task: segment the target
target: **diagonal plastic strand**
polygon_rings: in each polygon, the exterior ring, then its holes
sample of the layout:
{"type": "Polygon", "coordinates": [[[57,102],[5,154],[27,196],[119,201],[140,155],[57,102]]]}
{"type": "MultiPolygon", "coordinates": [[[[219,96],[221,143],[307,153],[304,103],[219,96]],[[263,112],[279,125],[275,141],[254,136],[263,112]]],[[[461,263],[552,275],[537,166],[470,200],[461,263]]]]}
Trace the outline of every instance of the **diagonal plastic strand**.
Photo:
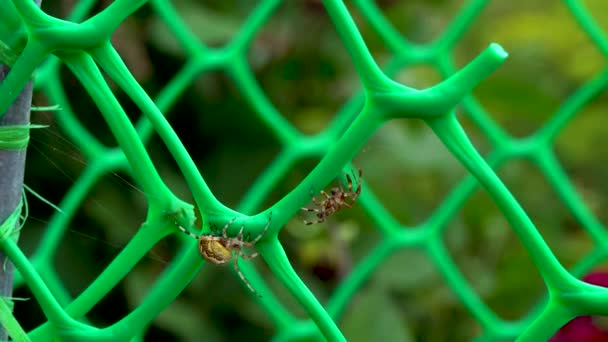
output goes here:
{"type": "MultiPolygon", "coordinates": [[[[207,71],[206,67],[207,65],[197,60],[190,60],[177,74],[174,78],[170,80],[168,84],[163,88],[154,101],[160,112],[168,113],[173,106],[179,99],[180,97],[201,72],[207,71]]],[[[136,129],[144,144],[148,143],[149,141],[156,132],[150,120],[144,115],[142,115],[136,125],[136,129]]]]}
{"type": "Polygon", "coordinates": [[[278,239],[274,238],[270,240],[259,244],[259,249],[260,253],[274,274],[283,285],[291,293],[317,325],[322,333],[328,341],[334,341],[338,342],[346,340],[334,322],[314,296],[297,275],[290,264],[284,251],[278,239]]]}
{"type": "MultiPolygon", "coordinates": [[[[378,113],[366,107],[340,139],[334,144],[325,156],[300,184],[273,206],[273,220],[280,222],[285,222],[295,214],[301,208],[310,201],[310,196],[311,192],[316,193],[327,185],[342,171],[342,167],[351,160],[369,137],[381,124],[378,113]]],[[[272,226],[267,233],[272,234],[277,233],[272,226]]]]}
{"type": "Polygon", "coordinates": [[[504,62],[508,55],[500,45],[493,43],[472,61],[459,71],[444,81],[432,87],[419,91],[407,87],[391,81],[385,85],[385,89],[370,92],[370,101],[388,118],[414,118],[427,119],[440,116],[450,111],[476,86],[498,68],[504,62]]]}
{"type": "Polygon", "coordinates": [[[215,197],[198,171],[196,166],[174,131],[165,118],[153,102],[147,95],[129,72],[124,64],[114,49],[108,44],[95,51],[94,56],[104,68],[139,107],[151,122],[180,167],[200,209],[211,212],[218,211],[227,210],[227,208],[217,201],[215,197]]]}
{"type": "Polygon", "coordinates": [[[553,302],[536,318],[523,332],[521,336],[515,341],[520,342],[525,342],[548,341],[551,336],[556,332],[558,328],[562,326],[570,320],[572,316],[568,309],[561,304],[553,302]]]}
{"type": "MultiPolygon", "coordinates": [[[[256,291],[261,294],[261,298],[258,297],[249,290],[245,284],[242,285],[264,310],[270,318],[277,329],[287,329],[297,321],[297,318],[286,308],[272,291],[272,290],[257,271],[252,263],[248,262],[246,263],[239,263],[239,268],[256,291]]],[[[240,280],[238,274],[233,270],[234,278],[240,280]]]]}
{"type": "Polygon", "coordinates": [[[472,26],[476,19],[484,9],[488,2],[488,0],[473,0],[467,2],[452,21],[448,25],[444,30],[442,34],[432,45],[436,50],[438,54],[446,54],[455,47],[458,42],[459,42],[470,27],[472,26]]]}
{"type": "Polygon", "coordinates": [[[1,239],[0,246],[22,275],[36,298],[47,318],[55,324],[60,325],[74,324],[83,327],[87,326],[78,323],[68,316],[52,295],[40,277],[29,262],[26,257],[17,246],[15,242],[10,239],[1,239]]]}
{"type": "Polygon", "coordinates": [[[341,0],[324,0],[323,2],[334,24],[343,43],[353,62],[356,71],[365,89],[384,89],[385,83],[389,81],[384,75],[374,60],[353,20],[344,4],[341,0]]]}
{"type": "Polygon", "coordinates": [[[382,204],[379,198],[377,198],[370,188],[366,187],[365,182],[362,187],[365,191],[357,201],[367,213],[373,213],[372,217],[369,218],[376,224],[378,232],[382,234],[387,238],[395,238],[403,232],[401,225],[397,220],[382,204]]]}
{"type": "Polygon", "coordinates": [[[340,283],[327,303],[327,311],[333,319],[338,320],[343,316],[348,304],[364,284],[368,280],[379,265],[391,255],[399,246],[390,240],[382,240],[376,247],[372,249],[351,273],[340,283]]]}
{"type": "Polygon", "coordinates": [[[556,192],[562,201],[572,214],[583,227],[597,245],[602,245],[602,241],[608,241],[608,233],[605,227],[585,204],[585,202],[577,192],[574,186],[560,164],[552,150],[548,150],[541,154],[538,165],[549,183],[556,192]]]}
{"type": "MultiPolygon", "coordinates": [[[[438,205],[436,209],[426,222],[432,231],[444,231],[447,227],[446,223],[453,219],[459,210],[465,203],[480,185],[476,178],[472,175],[469,175],[461,181],[458,185],[454,186],[451,192],[447,195],[442,203],[438,205]]],[[[506,157],[497,153],[492,153],[487,160],[488,165],[493,169],[496,170],[504,163],[506,157]]]]}
{"type": "Polygon", "coordinates": [[[6,330],[13,341],[31,342],[31,341],[21,326],[12,314],[12,310],[13,304],[9,299],[5,298],[0,298],[0,321],[6,330]]]}
{"type": "Polygon", "coordinates": [[[100,158],[102,154],[107,148],[98,141],[76,118],[60,80],[58,65],[41,85],[41,86],[48,95],[55,99],[56,103],[60,105],[61,109],[55,116],[63,131],[78,148],[81,153],[89,160],[94,160],[100,158]]]}
{"type": "Polygon", "coordinates": [[[240,56],[234,60],[234,63],[227,67],[228,72],[243,95],[258,115],[258,117],[272,132],[282,145],[287,145],[292,144],[301,139],[301,133],[286,120],[278,111],[268,99],[256,81],[244,57],[240,56]]]}
{"type": "Polygon", "coordinates": [[[96,4],[98,0],[82,0],[74,4],[74,7],[67,17],[66,20],[74,22],[79,22],[85,18],[89,14],[96,4]]]}
{"type": "Polygon", "coordinates": [[[406,37],[402,36],[397,30],[386,18],[380,11],[380,10],[374,1],[370,0],[356,0],[352,2],[358,7],[360,13],[365,13],[364,17],[369,22],[376,34],[378,34],[389,50],[395,54],[409,56],[415,49],[414,45],[409,42],[406,37]]]}
{"type": "MultiPolygon", "coordinates": [[[[209,51],[206,45],[198,39],[180,18],[178,13],[170,3],[169,0],[150,0],[150,2],[155,11],[158,15],[174,34],[175,38],[180,44],[188,56],[192,57],[197,56],[205,56],[209,51]]],[[[191,59],[188,63],[192,63],[191,59]]]]}
{"type": "Polygon", "coordinates": [[[324,134],[330,134],[334,139],[338,139],[348,128],[357,116],[362,110],[365,102],[365,98],[364,93],[360,91],[351,97],[330,122],[326,128],[324,132],[327,132],[324,134]]]}
{"type": "Polygon", "coordinates": [[[36,4],[34,1],[22,0],[8,0],[12,1],[19,14],[26,23],[38,23],[45,20],[49,18],[36,4]]]}
{"type": "Polygon", "coordinates": [[[85,86],[100,110],[126,156],[136,178],[140,183],[149,200],[151,206],[157,205],[159,200],[170,197],[170,191],[159,176],[134,128],[107,85],[97,67],[89,56],[82,54],[75,54],[62,57],[75,75],[85,86]]]}
{"type": "Polygon", "coordinates": [[[282,0],[263,0],[253,11],[253,12],[242,25],[242,26],[237,34],[229,44],[229,49],[232,49],[236,51],[246,51],[250,46],[257,33],[261,30],[263,25],[267,23],[271,15],[276,11],[282,0]]]}
{"type": "Polygon", "coordinates": [[[596,47],[598,47],[603,56],[608,59],[608,38],[599,26],[594,21],[592,17],[581,3],[580,1],[574,0],[563,0],[565,4],[581,27],[590,37],[596,47]]]}
{"type": "Polygon", "coordinates": [[[26,46],[6,77],[0,84],[0,119],[5,114],[8,108],[14,101],[21,91],[30,80],[36,68],[48,54],[44,46],[36,42],[30,41],[26,46]]]}
{"type": "Polygon", "coordinates": [[[500,320],[490,308],[486,305],[475,291],[471,287],[468,283],[446,251],[444,246],[439,238],[436,237],[428,241],[426,248],[430,258],[434,261],[437,266],[439,271],[445,279],[450,288],[454,291],[454,295],[458,297],[466,308],[481,326],[485,329],[500,324],[500,320]]]}
{"type": "Polygon", "coordinates": [[[517,235],[540,272],[548,287],[572,281],[572,277],[559,262],[525,212],[513,196],[474,148],[463,131],[455,116],[451,114],[446,117],[426,121],[444,144],[465,167],[472,174],[476,177],[504,215],[517,235]]]}
{"type": "Polygon", "coordinates": [[[246,193],[243,195],[238,208],[239,212],[247,214],[252,214],[255,209],[262,205],[264,197],[265,199],[281,180],[279,177],[276,177],[277,174],[285,175],[293,166],[295,162],[295,158],[293,150],[288,149],[280,152],[271,163],[256,180],[246,193]]]}
{"type": "Polygon", "coordinates": [[[535,136],[549,143],[553,143],[557,136],[563,129],[577,114],[580,110],[594,98],[600,95],[605,90],[608,85],[608,68],[605,68],[602,72],[598,74],[580,88],[563,102],[555,113],[551,117],[546,124],[534,133],[535,136]]]}
{"type": "Polygon", "coordinates": [[[91,27],[95,30],[100,31],[105,38],[109,38],[117,28],[125,19],[131,15],[147,2],[149,0],[115,0],[102,11],[96,15],[84,22],[83,26],[91,27]]]}
{"type": "MultiPolygon", "coordinates": [[[[497,124],[495,120],[489,115],[473,95],[467,95],[463,100],[461,104],[466,110],[466,114],[474,121],[481,131],[484,136],[492,143],[494,147],[499,147],[506,143],[510,138],[507,132],[497,124]]],[[[439,58],[437,62],[437,66],[442,76],[447,78],[457,72],[454,60],[451,56],[447,56],[444,58],[439,58]]]]}

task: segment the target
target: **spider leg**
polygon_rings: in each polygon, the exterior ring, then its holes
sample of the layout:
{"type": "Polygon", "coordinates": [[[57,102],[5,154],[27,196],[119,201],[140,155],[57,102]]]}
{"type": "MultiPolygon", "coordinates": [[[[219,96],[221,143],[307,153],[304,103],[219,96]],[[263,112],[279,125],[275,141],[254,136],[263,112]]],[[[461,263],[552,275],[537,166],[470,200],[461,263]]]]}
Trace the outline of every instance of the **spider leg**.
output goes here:
{"type": "Polygon", "coordinates": [[[349,174],[346,174],[346,178],[348,189],[348,193],[352,192],[352,180],[349,174]]]}
{"type": "Polygon", "coordinates": [[[319,206],[323,206],[323,201],[320,200],[313,196],[312,198],[312,202],[317,205],[319,206]]]}
{"type": "MultiPolygon", "coordinates": [[[[325,216],[325,210],[314,208],[307,208],[305,207],[300,209],[308,212],[312,212],[316,214],[316,216],[320,218],[320,217],[325,216]]],[[[310,225],[316,223],[320,223],[324,221],[324,219],[321,219],[313,221],[309,221],[303,218],[302,219],[303,223],[306,225],[310,225]]]]}
{"type": "Polygon", "coordinates": [[[355,193],[355,196],[353,196],[353,200],[354,199],[361,193],[362,185],[362,169],[359,168],[358,177],[358,184],[357,189],[355,193]]]}
{"type": "Polygon", "coordinates": [[[362,187],[360,182],[357,189],[357,190],[353,192],[352,191],[345,194],[343,201],[342,201],[346,207],[351,208],[351,206],[357,201],[355,200],[359,197],[362,187]],[[350,202],[345,201],[350,198],[350,202]]]}
{"type": "Polygon", "coordinates": [[[342,202],[342,207],[352,208],[353,203],[349,203],[345,201],[342,202]]]}
{"type": "Polygon", "coordinates": [[[306,225],[310,225],[324,222],[325,220],[324,218],[313,221],[308,221],[304,219],[301,221],[306,225]]]}
{"type": "Polygon", "coordinates": [[[207,235],[204,234],[200,236],[199,239],[204,236],[205,239],[211,241],[221,241],[225,239],[223,237],[208,235],[207,235]]]}
{"type": "Polygon", "coordinates": [[[183,227],[179,225],[177,225],[178,229],[187,235],[197,240],[199,239],[199,236],[196,235],[189,231],[183,227]]]}
{"type": "Polygon", "coordinates": [[[236,217],[234,217],[230,220],[229,220],[223,228],[222,235],[225,238],[227,238],[227,229],[233,224],[236,219],[236,217]]]}
{"type": "Polygon", "coordinates": [[[362,189],[362,185],[360,182],[359,184],[356,191],[355,191],[352,196],[353,202],[360,194],[362,189]]]}
{"type": "Polygon", "coordinates": [[[304,207],[300,209],[305,211],[319,213],[323,212],[323,210],[315,208],[308,208],[304,207]]]}
{"type": "Polygon", "coordinates": [[[248,255],[243,251],[241,249],[240,253],[241,257],[246,260],[250,260],[258,256],[260,254],[257,252],[255,252],[249,255],[248,255]]]}
{"type": "Polygon", "coordinates": [[[331,199],[332,197],[323,190],[322,191],[321,189],[320,194],[326,197],[326,199],[331,199]]]}
{"type": "Polygon", "coordinates": [[[314,212],[319,219],[314,221],[309,221],[303,218],[302,217],[302,222],[306,225],[312,225],[310,224],[320,223],[324,221],[324,216],[326,216],[326,212],[324,209],[312,208],[310,208],[304,207],[299,210],[301,210],[309,212],[314,212]]]}
{"type": "MultiPolygon", "coordinates": [[[[256,244],[264,235],[268,229],[270,225],[272,217],[272,212],[270,212],[268,220],[264,228],[260,234],[252,241],[247,243],[247,244],[252,246],[256,244]]],[[[257,256],[257,253],[256,254],[257,256]]]]}
{"type": "Polygon", "coordinates": [[[320,195],[322,195],[326,197],[326,199],[324,200],[317,199],[313,194],[312,198],[312,202],[317,205],[322,207],[325,204],[323,203],[332,197],[323,190],[321,190],[320,193],[320,195]]]}
{"type": "Polygon", "coordinates": [[[243,224],[240,229],[239,232],[235,238],[238,240],[244,241],[243,240],[243,233],[245,226],[245,224],[243,224]]]}
{"type": "Polygon", "coordinates": [[[239,252],[234,259],[234,266],[235,270],[243,282],[248,287],[250,291],[256,295],[257,297],[261,297],[261,295],[254,289],[241,271],[238,265],[239,254],[240,255],[242,255],[242,253],[239,249],[239,252]]]}

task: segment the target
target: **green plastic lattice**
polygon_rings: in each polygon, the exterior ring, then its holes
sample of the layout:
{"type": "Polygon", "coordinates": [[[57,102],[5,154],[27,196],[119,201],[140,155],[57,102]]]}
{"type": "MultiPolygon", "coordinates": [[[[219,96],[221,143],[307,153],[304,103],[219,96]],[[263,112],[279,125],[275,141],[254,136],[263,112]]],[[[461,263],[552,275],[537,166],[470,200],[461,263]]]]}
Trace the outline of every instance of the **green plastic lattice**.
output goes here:
{"type": "MultiPolygon", "coordinates": [[[[398,33],[371,0],[352,1],[394,56],[384,71],[376,64],[345,5],[339,0],[324,0],[325,7],[352,61],[363,88],[363,95],[354,97],[322,132],[313,136],[301,133],[274,108],[256,81],[246,58],[253,38],[282,2],[275,0],[260,1],[235,36],[227,45],[215,49],[204,44],[188,29],[168,0],[149,0],[156,14],[166,23],[188,55],[187,63],[153,101],[135,80],[109,41],[118,26],[147,1],[117,0],[97,14],[83,21],[96,1],[80,1],[68,19],[63,20],[46,15],[29,0],[0,1],[0,36],[3,62],[12,64],[12,70],[0,86],[0,114],[4,112],[36,71],[36,87],[62,108],[56,119],[89,162],[60,205],[62,212],[54,214],[35,254],[28,259],[11,239],[0,240],[0,245],[21,272],[17,283],[29,286],[49,322],[28,333],[32,340],[116,341],[130,339],[143,332],[148,324],[181,293],[203,263],[194,243],[189,240],[136,309],[113,325],[101,329],[81,321],[83,317],[115,286],[156,243],[170,234],[179,234],[176,222],[195,232],[193,206],[176,197],[159,174],[144,147],[154,133],[160,137],[183,173],[203,218],[202,232],[209,232],[210,225],[222,225],[236,215],[237,219],[228,232],[235,235],[242,223],[253,237],[260,233],[272,212],[271,227],[256,247],[276,278],[295,298],[310,317],[303,320],[288,311],[248,263],[242,263],[243,272],[262,297],[258,301],[275,325],[277,341],[323,335],[329,342],[346,340],[337,325],[352,298],[380,264],[398,250],[417,248],[426,252],[455,294],[481,326],[480,341],[519,337],[522,341],[544,341],[573,317],[589,314],[608,314],[608,290],[580,281],[562,266],[522,207],[492,170],[511,159],[524,158],[535,164],[594,241],[597,248],[580,262],[573,274],[579,276],[607,257],[605,228],[582,202],[555,156],[552,146],[555,138],[582,106],[607,87],[608,73],[606,69],[572,95],[543,127],[525,138],[514,138],[493,122],[469,92],[502,64],[508,55],[498,44],[492,44],[459,71],[449,54],[489,1],[469,0],[438,38],[425,45],[412,44],[398,33]],[[323,306],[295,273],[278,238],[279,231],[310,199],[310,192],[322,190],[345,168],[369,137],[387,121],[399,118],[421,118],[472,175],[462,181],[423,224],[406,230],[365,186],[359,202],[374,222],[383,239],[352,271],[323,306]],[[180,94],[201,74],[221,70],[230,76],[259,119],[281,144],[281,151],[245,195],[236,211],[218,202],[163,114],[174,104],[180,94]],[[446,225],[480,184],[505,216],[540,273],[548,290],[548,298],[535,312],[517,321],[507,321],[496,315],[476,293],[452,261],[441,238],[446,225]],[[103,175],[118,170],[130,172],[145,194],[149,205],[147,218],[128,245],[85,291],[72,300],[51,262],[70,221],[92,187],[103,175]],[[118,147],[106,147],[84,128],[69,105],[59,77],[60,62],[66,65],[90,94],[117,141],[118,147]],[[322,159],[299,185],[268,209],[251,216],[243,214],[254,212],[297,161],[322,155],[322,159]],[[389,76],[413,64],[432,64],[446,79],[434,86],[420,90],[393,81],[389,76]],[[452,109],[461,102],[474,122],[495,147],[486,162],[472,145],[452,109]],[[130,97],[144,115],[134,126],[103,78],[101,69],[130,97]]],[[[608,41],[578,0],[563,2],[604,56],[608,58],[608,41]]],[[[8,324],[9,332],[17,334],[17,326],[8,324]]]]}

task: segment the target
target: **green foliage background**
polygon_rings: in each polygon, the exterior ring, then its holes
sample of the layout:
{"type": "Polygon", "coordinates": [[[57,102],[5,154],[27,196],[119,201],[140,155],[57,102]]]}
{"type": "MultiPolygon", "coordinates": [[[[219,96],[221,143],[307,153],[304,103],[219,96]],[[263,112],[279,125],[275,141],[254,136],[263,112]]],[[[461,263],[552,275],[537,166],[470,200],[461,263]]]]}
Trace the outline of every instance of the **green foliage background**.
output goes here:
{"type": "MultiPolygon", "coordinates": [[[[570,94],[606,65],[606,61],[581,30],[561,2],[544,0],[531,3],[494,1],[484,10],[454,54],[462,66],[492,41],[500,43],[511,55],[507,62],[473,93],[497,122],[515,136],[525,136],[540,127],[570,94]]],[[[339,108],[360,88],[348,57],[320,1],[286,1],[257,38],[249,55],[250,63],[266,94],[285,117],[308,134],[320,131],[339,108]]],[[[217,198],[233,208],[279,148],[225,74],[218,73],[199,78],[167,115],[217,198]]],[[[478,326],[457,301],[425,254],[411,251],[396,254],[383,264],[355,298],[340,326],[353,341],[471,340],[478,332],[478,326]]],[[[466,173],[426,126],[412,121],[393,121],[379,129],[353,162],[362,169],[367,184],[401,222],[412,227],[422,222],[466,173]]],[[[526,314],[542,297],[544,286],[528,256],[502,216],[486,194],[478,190],[446,231],[445,240],[455,261],[484,300],[502,317],[514,319],[526,314]]],[[[197,341],[268,340],[272,335],[272,325],[242,284],[227,268],[205,267],[188,289],[156,320],[146,336],[171,340],[197,341]]],[[[115,174],[97,185],[73,223],[56,262],[65,284],[76,295],[108,264],[144,220],[146,204],[134,181],[123,174],[115,174]]],[[[297,272],[322,301],[377,241],[376,230],[358,207],[334,215],[325,223],[307,227],[294,217],[280,237],[297,272]]],[[[563,165],[585,200],[602,222],[606,222],[607,169],[608,97],[604,94],[585,107],[557,139],[556,149],[563,165]]],[[[562,263],[569,267],[592,248],[591,242],[556,197],[540,174],[524,161],[507,163],[498,173],[539,228],[562,263]]],[[[186,58],[168,29],[146,6],[122,24],[112,41],[147,92],[154,97],[184,64],[186,58]]],[[[33,122],[51,125],[51,129],[32,131],[25,183],[57,204],[83,168],[84,160],[54,122],[53,112],[33,113],[33,122]]],[[[378,4],[400,32],[416,43],[432,41],[463,6],[463,1],[382,1],[378,4]]],[[[203,41],[215,46],[227,42],[256,3],[247,1],[215,1],[175,0],[182,17],[203,41]]],[[[174,252],[173,241],[163,241],[90,315],[91,320],[101,325],[113,323],[136,305],[174,252]]],[[[84,124],[106,143],[114,143],[107,127],[99,124],[97,110],[79,84],[67,71],[62,75],[72,103],[84,124]]],[[[189,191],[158,139],[147,148],[163,176],[181,197],[189,200],[189,191]]],[[[53,209],[34,201],[20,243],[31,251],[53,209]]],[[[434,84],[441,76],[427,66],[413,66],[398,73],[397,81],[419,88],[434,84]]],[[[388,61],[388,52],[353,6],[349,7],[377,61],[388,61]]],[[[295,168],[268,199],[268,204],[282,197],[304,177],[316,161],[311,159],[295,168]]],[[[33,300],[17,306],[16,316],[28,330],[41,323],[43,317],[33,300]]],[[[608,2],[591,0],[585,3],[605,32],[608,27],[608,2]]],[[[43,0],[43,10],[63,18],[73,4],[70,0],[43,0]]],[[[477,147],[486,153],[493,149],[462,112],[465,128],[477,147]]],[[[258,268],[280,297],[298,311],[298,307],[258,259],[258,268]]],[[[140,114],[124,94],[119,97],[133,119],[140,114]]],[[[36,95],[35,105],[48,105],[43,94],[36,95]]],[[[25,289],[14,295],[31,298],[25,289]]],[[[110,2],[100,2],[99,10],[110,2]]]]}

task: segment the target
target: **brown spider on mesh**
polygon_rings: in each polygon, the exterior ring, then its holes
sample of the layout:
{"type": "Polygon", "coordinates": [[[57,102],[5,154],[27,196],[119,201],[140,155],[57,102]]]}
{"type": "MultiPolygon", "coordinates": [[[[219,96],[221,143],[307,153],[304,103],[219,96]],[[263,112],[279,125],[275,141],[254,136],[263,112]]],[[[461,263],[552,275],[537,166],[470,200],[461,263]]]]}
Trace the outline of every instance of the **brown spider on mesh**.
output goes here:
{"type": "MultiPolygon", "coordinates": [[[[217,265],[223,265],[233,260],[234,269],[244,283],[252,293],[259,297],[262,297],[250,284],[241,271],[238,265],[238,259],[241,257],[246,260],[250,260],[258,256],[257,252],[249,255],[244,252],[243,248],[246,247],[252,248],[259,241],[269,228],[272,215],[271,212],[268,221],[262,232],[253,240],[249,242],[249,235],[243,238],[244,223],[236,237],[227,237],[227,230],[237,218],[235,217],[228,221],[223,228],[221,236],[216,236],[212,234],[204,234],[197,236],[183,227],[178,225],[178,228],[187,235],[197,240],[200,254],[206,260],[217,265]]],[[[211,230],[215,233],[215,228],[211,230]]]]}
{"type": "Polygon", "coordinates": [[[344,189],[341,184],[337,187],[332,188],[328,193],[322,190],[319,193],[326,198],[323,200],[319,200],[315,198],[313,192],[312,202],[321,208],[302,208],[301,210],[315,213],[317,219],[314,221],[310,221],[303,219],[303,223],[307,225],[324,222],[326,218],[344,208],[351,208],[354,203],[360,194],[361,190],[362,169],[358,169],[358,185],[355,191],[353,188],[353,181],[350,175],[345,173],[347,184],[347,190],[344,189]],[[350,203],[346,201],[350,198],[350,203]]]}

